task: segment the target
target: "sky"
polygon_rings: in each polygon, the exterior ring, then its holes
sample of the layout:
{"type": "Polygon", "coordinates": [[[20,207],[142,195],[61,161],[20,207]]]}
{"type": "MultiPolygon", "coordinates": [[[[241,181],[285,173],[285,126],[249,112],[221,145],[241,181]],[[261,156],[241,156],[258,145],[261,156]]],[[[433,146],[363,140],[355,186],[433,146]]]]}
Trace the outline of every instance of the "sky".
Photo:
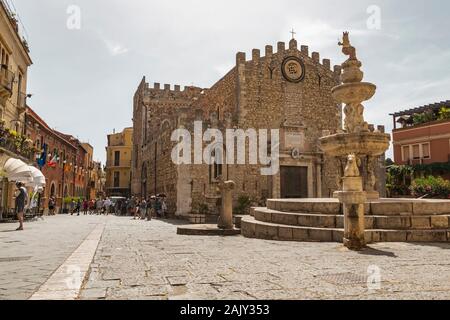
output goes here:
{"type": "Polygon", "coordinates": [[[170,0],[166,1],[138,0],[8,0],[13,3],[24,26],[34,63],[29,71],[28,92],[34,94],[28,103],[51,127],[77,137],[92,144],[95,149],[95,158],[104,162],[107,134],[132,125],[132,98],[143,75],[149,82],[210,87],[233,67],[236,52],[244,50],[250,58],[253,47],[264,51],[264,45],[291,40],[290,30],[294,28],[299,45],[308,45],[311,51],[319,51],[322,58],[330,58],[333,65],[342,63],[345,59],[337,43],[343,31],[350,31],[352,43],[356,48],[365,73],[365,80],[378,86],[377,95],[366,104],[366,120],[376,125],[385,125],[389,132],[394,124],[388,113],[450,99],[450,2],[446,0],[382,0],[317,0],[313,1],[291,0],[170,0]]]}

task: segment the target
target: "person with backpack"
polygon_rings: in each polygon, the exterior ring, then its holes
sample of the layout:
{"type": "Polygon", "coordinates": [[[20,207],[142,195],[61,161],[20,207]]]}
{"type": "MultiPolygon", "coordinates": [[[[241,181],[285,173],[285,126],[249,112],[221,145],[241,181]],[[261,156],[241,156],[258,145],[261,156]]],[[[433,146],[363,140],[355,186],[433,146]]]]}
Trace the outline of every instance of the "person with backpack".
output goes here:
{"type": "Polygon", "coordinates": [[[16,186],[18,190],[18,194],[15,200],[15,209],[19,222],[19,228],[16,229],[16,231],[23,231],[24,229],[24,216],[25,208],[27,200],[27,191],[23,183],[17,181],[16,186]]]}

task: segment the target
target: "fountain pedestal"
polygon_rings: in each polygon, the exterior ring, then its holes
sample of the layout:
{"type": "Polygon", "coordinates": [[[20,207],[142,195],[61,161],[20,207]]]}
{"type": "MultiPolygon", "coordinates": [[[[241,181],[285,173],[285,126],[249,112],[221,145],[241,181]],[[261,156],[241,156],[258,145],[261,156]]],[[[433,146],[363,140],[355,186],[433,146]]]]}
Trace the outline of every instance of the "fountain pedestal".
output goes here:
{"type": "Polygon", "coordinates": [[[366,243],[365,238],[365,204],[367,199],[366,194],[363,190],[363,182],[361,177],[345,177],[343,180],[343,191],[337,193],[338,200],[343,204],[344,216],[344,245],[350,249],[355,250],[359,250],[365,247],[366,243]]]}
{"type": "Polygon", "coordinates": [[[355,250],[362,249],[365,245],[365,204],[368,199],[379,199],[379,193],[375,190],[376,180],[375,169],[372,164],[373,160],[383,154],[389,148],[390,136],[381,132],[369,129],[369,125],[364,119],[364,107],[361,102],[370,100],[376,92],[376,87],[373,83],[363,82],[364,73],[360,70],[362,63],[356,58],[356,50],[350,43],[348,31],[343,35],[343,42],[338,44],[343,47],[343,53],[349,56],[348,60],[342,64],[343,72],[341,76],[342,84],[332,89],[332,95],[337,102],[345,104],[345,123],[343,133],[328,136],[320,139],[322,149],[327,155],[339,159],[340,163],[346,162],[345,172],[339,183],[339,189],[343,190],[333,194],[343,205],[345,218],[344,245],[350,249],[355,250]],[[360,172],[364,172],[365,180],[360,172]]]}

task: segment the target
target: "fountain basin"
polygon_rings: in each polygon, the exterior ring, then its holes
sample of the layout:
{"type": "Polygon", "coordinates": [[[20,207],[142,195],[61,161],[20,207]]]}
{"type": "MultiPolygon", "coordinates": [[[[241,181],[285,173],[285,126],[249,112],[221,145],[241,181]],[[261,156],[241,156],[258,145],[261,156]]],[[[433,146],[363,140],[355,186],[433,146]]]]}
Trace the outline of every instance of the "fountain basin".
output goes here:
{"type": "Polygon", "coordinates": [[[320,139],[321,148],[327,155],[335,157],[346,157],[350,154],[374,156],[379,156],[383,155],[390,145],[390,136],[391,135],[377,132],[372,133],[370,132],[363,132],[359,133],[349,133],[351,134],[343,133],[324,137],[320,139]]]}
{"type": "Polygon", "coordinates": [[[343,84],[332,89],[332,94],[335,100],[341,103],[350,104],[359,104],[364,101],[371,99],[374,95],[376,91],[377,87],[373,84],[364,82],[357,83],[351,83],[343,84]]]}

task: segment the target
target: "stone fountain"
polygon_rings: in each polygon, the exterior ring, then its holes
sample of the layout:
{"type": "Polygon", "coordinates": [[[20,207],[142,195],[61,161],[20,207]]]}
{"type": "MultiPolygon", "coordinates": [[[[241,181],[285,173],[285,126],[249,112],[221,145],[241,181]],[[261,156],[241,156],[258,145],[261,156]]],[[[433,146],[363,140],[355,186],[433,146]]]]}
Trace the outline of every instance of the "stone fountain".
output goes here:
{"type": "Polygon", "coordinates": [[[343,41],[338,44],[343,47],[342,52],[350,58],[342,64],[343,72],[341,76],[342,84],[332,89],[332,95],[337,102],[345,104],[344,112],[345,116],[344,130],[337,134],[320,138],[322,150],[328,155],[336,158],[341,164],[343,177],[339,181],[340,190],[334,194],[344,206],[344,245],[350,249],[359,250],[365,246],[365,204],[368,199],[379,199],[379,193],[375,191],[376,182],[374,160],[385,153],[390,144],[390,135],[375,130],[371,130],[364,118],[364,107],[361,102],[370,100],[376,92],[376,87],[373,83],[362,82],[364,74],[361,70],[362,64],[357,58],[355,48],[350,44],[349,33],[345,32],[343,36],[343,41]],[[366,173],[363,178],[362,172],[366,173]]]}
{"type": "Polygon", "coordinates": [[[339,162],[338,182],[339,186],[333,198],[301,199],[267,199],[267,207],[252,208],[250,216],[241,218],[242,233],[245,237],[278,241],[323,242],[344,242],[345,246],[352,250],[362,250],[367,244],[379,242],[405,242],[424,243],[431,242],[446,243],[450,242],[450,200],[418,199],[380,199],[380,194],[375,190],[383,188],[381,182],[377,184],[376,171],[379,167],[380,158],[388,149],[390,142],[390,136],[383,133],[381,127],[376,130],[364,120],[364,107],[362,103],[372,98],[376,91],[376,86],[363,81],[362,63],[357,59],[356,50],[351,46],[348,33],[344,33],[343,40],[339,45],[343,47],[343,53],[350,58],[342,64],[342,84],[332,89],[332,93],[336,101],[345,105],[345,126],[334,135],[325,134],[320,140],[323,151],[331,158],[339,162]]]}

